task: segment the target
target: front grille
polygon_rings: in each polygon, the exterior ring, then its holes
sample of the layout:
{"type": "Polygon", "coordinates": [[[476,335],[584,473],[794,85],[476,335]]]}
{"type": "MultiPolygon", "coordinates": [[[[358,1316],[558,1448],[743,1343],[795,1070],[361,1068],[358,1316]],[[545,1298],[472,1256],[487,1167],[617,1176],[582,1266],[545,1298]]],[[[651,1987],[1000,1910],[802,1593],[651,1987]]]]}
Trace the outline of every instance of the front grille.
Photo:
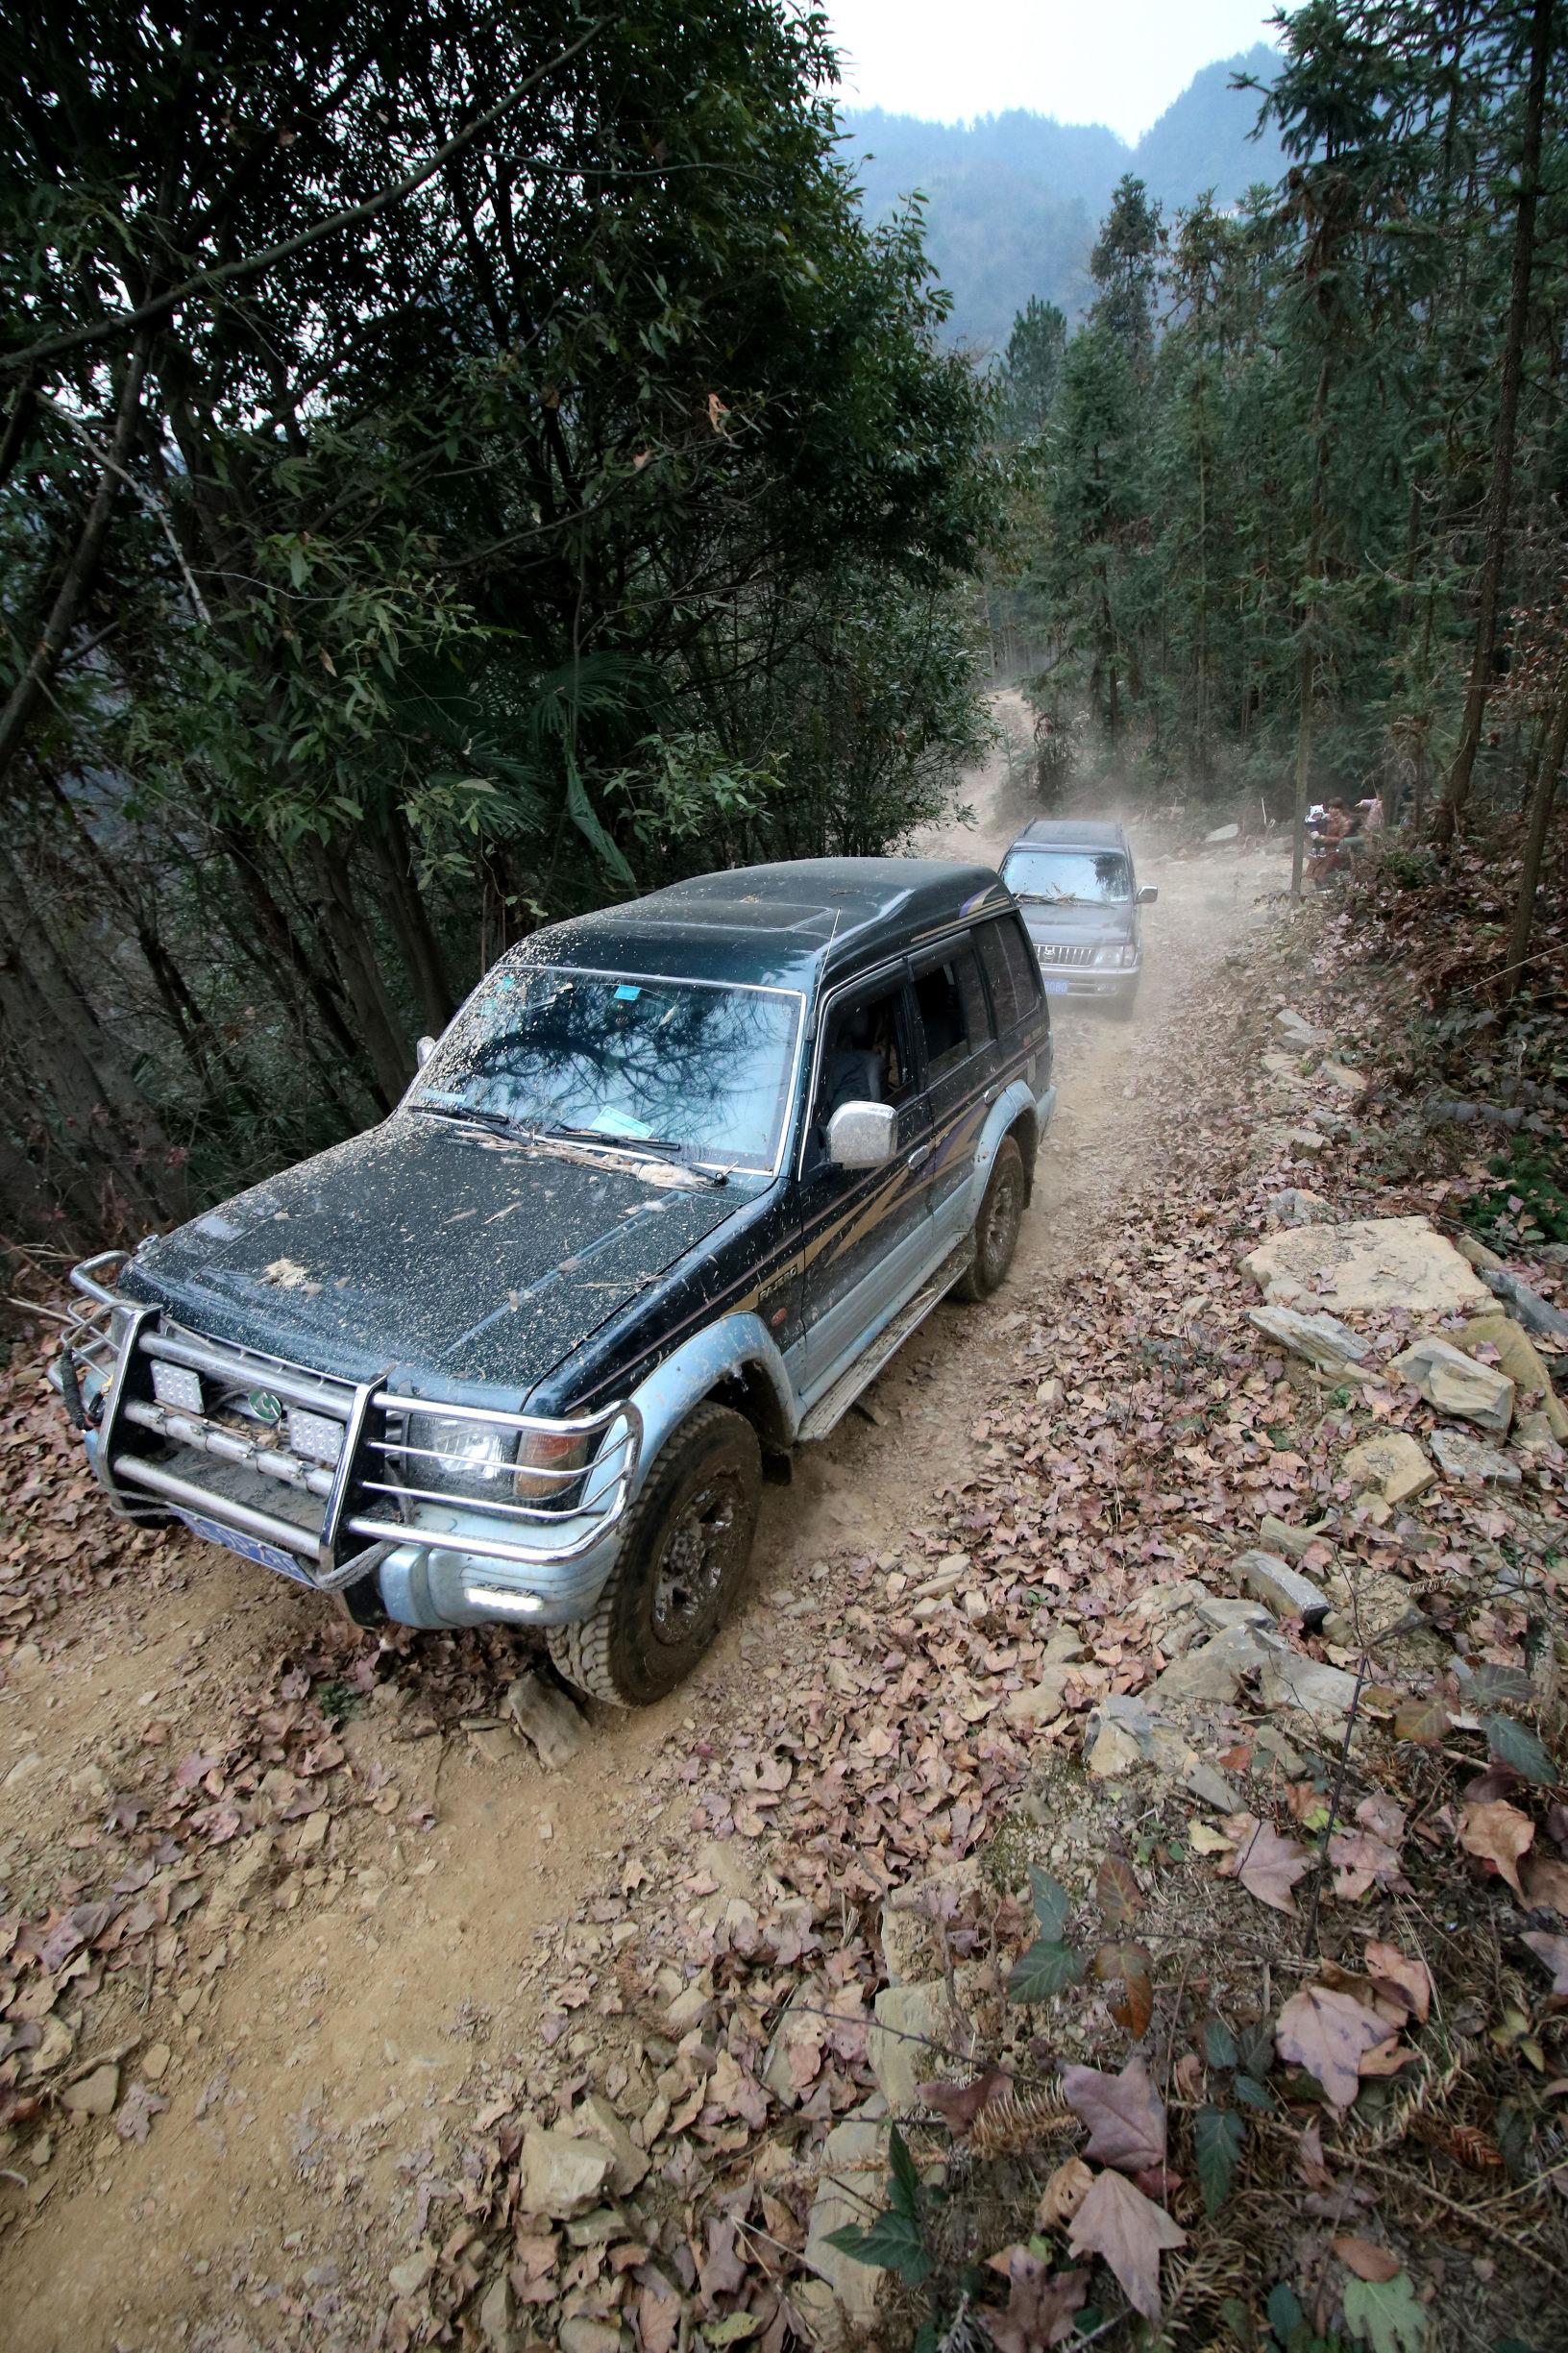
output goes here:
{"type": "Polygon", "coordinates": [[[358,1385],[185,1329],[159,1312],[84,1283],[96,1311],[64,1344],[70,1390],[88,1370],[97,1421],[93,1463],[116,1503],[135,1517],[179,1515],[286,1556],[294,1574],[323,1590],[338,1590],[364,1576],[387,1544],[447,1547],[514,1564],[569,1559],[594,1546],[623,1512],[641,1445],[641,1418],[629,1405],[561,1422],[388,1391],[380,1378],[358,1385]],[[564,1470],[515,1465],[510,1457],[530,1440],[582,1443],[591,1459],[564,1470]],[[475,1480],[475,1442],[490,1469],[475,1480]],[[118,1336],[107,1383],[110,1325],[118,1336]],[[431,1445],[431,1429],[458,1434],[431,1445]]]}
{"type": "Polygon", "coordinates": [[[1095,952],[1094,944],[1084,945],[1058,944],[1044,944],[1037,941],[1035,944],[1037,956],[1042,966],[1086,968],[1092,965],[1095,952]]]}

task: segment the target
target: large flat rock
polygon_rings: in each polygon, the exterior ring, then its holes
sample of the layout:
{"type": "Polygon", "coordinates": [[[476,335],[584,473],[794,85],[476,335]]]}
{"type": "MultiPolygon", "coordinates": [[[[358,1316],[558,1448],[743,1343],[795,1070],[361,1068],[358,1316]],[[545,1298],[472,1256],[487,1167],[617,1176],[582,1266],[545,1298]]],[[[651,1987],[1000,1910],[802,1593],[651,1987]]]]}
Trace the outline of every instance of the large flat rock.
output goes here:
{"type": "Polygon", "coordinates": [[[1287,1305],[1292,1298],[1308,1296],[1334,1311],[1399,1308],[1410,1313],[1437,1313],[1491,1304],[1487,1288],[1458,1250],[1421,1217],[1393,1217],[1286,1228],[1268,1237],[1244,1262],[1246,1271],[1261,1285],[1271,1303],[1287,1305]]]}
{"type": "Polygon", "coordinates": [[[1512,1380],[1493,1367],[1469,1357],[1436,1336],[1425,1336],[1390,1361],[1389,1370],[1404,1379],[1438,1410],[1470,1420],[1498,1434],[1506,1434],[1511,1423],[1516,1391],[1512,1380]]]}
{"type": "Polygon", "coordinates": [[[857,2113],[836,2127],[823,2144],[817,2194],[811,2210],[804,2257],[808,2277],[791,2292],[806,2319],[811,2342],[828,2349],[857,2341],[875,2322],[878,2289],[885,2275],[881,2267],[861,2264],[829,2244],[830,2235],[849,2222],[864,2226],[885,2206],[888,2167],[888,2124],[857,2113]]]}
{"type": "Polygon", "coordinates": [[[1467,1355],[1477,1355],[1487,1344],[1496,1349],[1501,1371],[1514,1381],[1521,1399],[1539,1392],[1542,1411],[1557,1443],[1568,1444],[1568,1408],[1553,1389],[1551,1373],[1533,1342],[1504,1310],[1496,1309],[1471,1319],[1454,1337],[1456,1345],[1467,1355]]]}

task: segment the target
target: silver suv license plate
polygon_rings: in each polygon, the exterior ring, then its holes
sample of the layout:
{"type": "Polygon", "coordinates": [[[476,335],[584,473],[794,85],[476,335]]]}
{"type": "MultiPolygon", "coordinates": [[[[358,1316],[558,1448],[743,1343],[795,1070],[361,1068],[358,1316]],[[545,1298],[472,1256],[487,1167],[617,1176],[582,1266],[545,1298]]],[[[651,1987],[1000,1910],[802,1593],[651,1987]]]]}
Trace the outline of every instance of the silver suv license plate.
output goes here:
{"type": "Polygon", "coordinates": [[[312,1581],[292,1555],[282,1548],[227,1528],[201,1515],[182,1509],[178,1514],[195,1533],[207,1541],[222,1546],[304,1584],[310,1585],[312,1581]]]}

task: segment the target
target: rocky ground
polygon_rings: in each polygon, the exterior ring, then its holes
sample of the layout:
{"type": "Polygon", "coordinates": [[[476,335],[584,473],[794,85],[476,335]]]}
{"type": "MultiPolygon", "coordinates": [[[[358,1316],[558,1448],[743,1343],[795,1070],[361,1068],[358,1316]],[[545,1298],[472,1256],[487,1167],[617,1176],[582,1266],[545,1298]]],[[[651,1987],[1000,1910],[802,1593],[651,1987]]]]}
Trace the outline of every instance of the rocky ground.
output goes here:
{"type": "MultiPolygon", "coordinates": [[[[769,1499],[754,1595],[699,1677],[663,1707],[544,1731],[553,1768],[519,1728],[538,1704],[528,1658],[510,1638],[366,1637],[235,1560],[107,1523],[24,1349],[6,1393],[12,1482],[1,1554],[0,2294],[17,2348],[561,2344],[569,2352],[827,2342],[855,2326],[889,2346],[1136,2342],[1141,2310],[1174,2345],[1438,2347],[1568,2343],[1564,2015],[1568,2001],[1568,1817],[1557,1791],[1563,1552],[1562,1270],[1547,1252],[1454,1247],[1472,1171],[1412,1153],[1376,993],[1341,991],[1342,927],[1285,912],[1278,857],[1227,845],[1162,860],[1144,999],[1134,1027],[1062,1022],[1063,1103],[1014,1281],[986,1310],[943,1309],[840,1432],[769,1499]]],[[[964,841],[993,856],[1015,820],[998,765],[964,841]]]]}

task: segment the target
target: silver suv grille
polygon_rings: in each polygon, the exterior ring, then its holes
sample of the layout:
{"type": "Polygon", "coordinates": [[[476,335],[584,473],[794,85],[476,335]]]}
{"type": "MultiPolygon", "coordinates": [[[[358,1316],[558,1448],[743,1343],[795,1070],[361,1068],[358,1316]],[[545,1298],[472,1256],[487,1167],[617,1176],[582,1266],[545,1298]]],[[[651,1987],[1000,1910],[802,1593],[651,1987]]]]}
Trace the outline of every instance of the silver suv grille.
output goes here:
{"type": "Polygon", "coordinates": [[[1038,959],[1042,966],[1053,965],[1082,968],[1091,966],[1096,949],[1092,944],[1087,945],[1041,943],[1037,940],[1034,944],[1038,959]]]}

